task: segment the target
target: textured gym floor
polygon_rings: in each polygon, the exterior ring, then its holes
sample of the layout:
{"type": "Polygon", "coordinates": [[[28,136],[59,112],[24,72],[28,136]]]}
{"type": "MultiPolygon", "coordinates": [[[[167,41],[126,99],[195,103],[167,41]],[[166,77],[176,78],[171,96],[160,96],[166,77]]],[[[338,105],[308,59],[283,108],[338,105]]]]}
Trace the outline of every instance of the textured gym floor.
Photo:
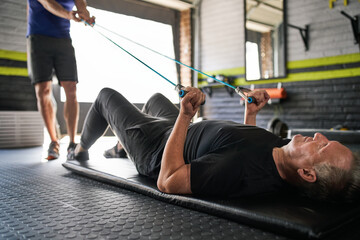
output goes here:
{"type": "MultiPolygon", "coordinates": [[[[47,146],[21,149],[0,150],[0,239],[244,239],[248,240],[255,239],[289,239],[284,237],[206,214],[159,201],[146,196],[74,174],[65,169],[61,164],[65,161],[67,143],[61,143],[61,159],[47,162],[44,158],[47,146]]],[[[90,152],[90,156],[101,157],[104,150],[114,145],[116,141],[112,138],[111,141],[102,139],[102,144],[96,144],[90,152]]]]}

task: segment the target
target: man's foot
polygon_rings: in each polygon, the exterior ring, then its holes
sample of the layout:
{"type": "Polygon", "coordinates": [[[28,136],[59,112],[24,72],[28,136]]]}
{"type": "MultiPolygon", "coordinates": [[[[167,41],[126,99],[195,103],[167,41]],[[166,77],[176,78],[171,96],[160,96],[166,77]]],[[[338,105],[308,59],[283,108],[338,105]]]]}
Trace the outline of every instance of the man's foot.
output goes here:
{"type": "Polygon", "coordinates": [[[72,146],[70,142],[68,149],[67,160],[75,160],[82,161],[89,160],[89,154],[87,150],[82,151],[78,150],[81,148],[80,145],[74,143],[72,146]]]}
{"type": "Polygon", "coordinates": [[[53,160],[58,158],[59,156],[59,152],[60,146],[58,142],[56,141],[52,141],[49,146],[48,151],[48,155],[47,160],[53,160]]]}
{"type": "Polygon", "coordinates": [[[113,148],[106,150],[103,155],[106,158],[127,158],[127,155],[124,149],[123,148],[119,149],[118,148],[118,144],[116,144],[113,148]]]}

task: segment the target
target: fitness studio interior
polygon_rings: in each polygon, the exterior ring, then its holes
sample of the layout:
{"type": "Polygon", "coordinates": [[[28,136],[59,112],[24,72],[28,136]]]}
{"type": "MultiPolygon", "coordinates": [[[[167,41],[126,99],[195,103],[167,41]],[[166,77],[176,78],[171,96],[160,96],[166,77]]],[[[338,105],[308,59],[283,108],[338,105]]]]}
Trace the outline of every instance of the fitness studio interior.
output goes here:
{"type": "MultiPolygon", "coordinates": [[[[86,2],[90,16],[95,16],[95,24],[70,20],[70,34],[76,57],[78,82],[76,86],[79,109],[75,143],[79,143],[86,116],[101,89],[111,88],[119,92],[140,110],[151,96],[159,91],[178,107],[189,97],[182,86],[191,86],[202,91],[206,99],[192,119],[192,125],[217,121],[243,124],[246,111],[260,104],[251,94],[265,89],[270,98],[257,115],[256,124],[262,132],[282,141],[301,137],[306,142],[322,136],[354,153],[360,153],[360,0],[109,0],[75,0],[75,4],[86,2]]],[[[137,168],[130,159],[133,149],[121,156],[105,157],[104,152],[116,146],[118,139],[109,127],[89,150],[90,160],[67,160],[70,139],[64,113],[68,110],[64,88],[60,86],[58,76],[53,73],[51,102],[56,116],[54,123],[60,147],[58,159],[49,160],[48,150],[51,139],[38,106],[36,90],[30,79],[30,53],[27,36],[29,4],[38,4],[38,8],[50,4],[65,4],[66,0],[0,0],[0,239],[226,239],[259,240],[312,239],[360,239],[360,201],[347,202],[319,201],[291,191],[276,191],[272,193],[236,196],[229,194],[200,194],[178,194],[161,192],[155,180],[138,173],[137,168]]],[[[262,149],[261,143],[245,150],[254,154],[262,149]]],[[[218,183],[210,177],[206,180],[210,189],[218,183]]],[[[267,175],[254,183],[267,185],[267,175]]],[[[75,17],[83,18],[83,13],[78,12],[75,17]]],[[[359,178],[359,172],[350,178],[359,178]]],[[[142,149],[140,142],[135,151],[142,149]]],[[[170,151],[165,148],[164,157],[170,151]]]]}

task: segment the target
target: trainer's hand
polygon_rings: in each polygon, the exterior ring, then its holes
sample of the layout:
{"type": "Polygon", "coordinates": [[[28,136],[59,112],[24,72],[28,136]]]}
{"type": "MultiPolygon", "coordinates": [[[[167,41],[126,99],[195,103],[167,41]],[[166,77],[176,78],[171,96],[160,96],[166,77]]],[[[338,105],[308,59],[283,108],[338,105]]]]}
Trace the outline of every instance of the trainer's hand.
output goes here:
{"type": "Polygon", "coordinates": [[[80,22],[81,20],[81,19],[77,17],[77,11],[69,11],[69,15],[68,19],[71,20],[75,21],[76,22],[80,22]]]}
{"type": "Polygon", "coordinates": [[[94,25],[95,23],[95,18],[94,16],[90,17],[90,13],[86,10],[84,11],[71,11],[70,13],[71,19],[77,22],[81,22],[83,20],[90,25],[94,25]]]}
{"type": "Polygon", "coordinates": [[[181,114],[191,120],[195,114],[196,114],[199,109],[199,107],[205,100],[206,95],[199,89],[198,88],[190,87],[186,87],[184,90],[188,92],[182,99],[181,102],[180,114],[181,114]]]}

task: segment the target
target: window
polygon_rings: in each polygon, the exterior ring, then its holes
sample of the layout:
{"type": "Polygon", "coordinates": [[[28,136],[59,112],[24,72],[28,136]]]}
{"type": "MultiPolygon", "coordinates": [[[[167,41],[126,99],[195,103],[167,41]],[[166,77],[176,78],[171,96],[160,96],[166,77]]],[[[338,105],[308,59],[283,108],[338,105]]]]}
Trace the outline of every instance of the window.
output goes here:
{"type": "MultiPolygon", "coordinates": [[[[143,103],[147,101],[150,96],[156,92],[160,92],[169,98],[173,103],[178,103],[179,99],[173,85],[169,83],[126,53],[113,43],[102,36],[94,30],[100,31],[116,43],[131,53],[174,83],[177,84],[177,78],[176,67],[174,62],[126,40],[116,35],[101,28],[103,27],[161,53],[174,59],[174,51],[172,27],[169,25],[157,22],[88,7],[91,15],[96,16],[96,23],[94,29],[81,23],[71,22],[71,35],[76,53],[79,80],[78,89],[78,102],[93,102],[101,89],[105,87],[113,88],[123,94],[130,102],[137,103],[143,103]]],[[[62,102],[65,97],[62,92],[62,102]]]]}
{"type": "Polygon", "coordinates": [[[282,78],[286,76],[286,30],[285,32],[286,21],[284,12],[286,1],[282,0],[256,1],[252,0],[245,0],[245,42],[251,42],[257,44],[257,50],[255,50],[255,46],[247,46],[251,44],[246,44],[245,53],[246,51],[246,80],[250,81],[255,80],[262,80],[267,79],[282,78]],[[254,68],[256,68],[251,65],[258,62],[260,67],[255,66],[259,73],[253,74],[254,68]],[[250,54],[258,54],[255,56],[250,56],[250,54]]]}
{"type": "Polygon", "coordinates": [[[260,72],[259,57],[258,59],[259,53],[258,48],[258,44],[252,42],[248,42],[247,40],[246,45],[246,79],[250,80],[259,79],[260,79],[260,72]]]}

